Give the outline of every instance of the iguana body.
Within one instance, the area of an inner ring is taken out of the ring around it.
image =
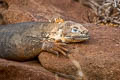
[[[45,51],[57,54],[60,53],[64,54],[65,56],[68,50],[65,48],[64,47],[64,41],[65,43],[76,42],[80,42],[89,39],[88,30],[81,25],[81,24],[70,21],[65,21],[65,22],[58,24],[59,23],[41,22],[27,22],[14,24],[4,25],[0,26],[0,58],[8,59],[12,60],[23,61],[31,59],[38,56],[41,53],[39,52]],[[57,41],[60,41],[60,43],[55,42]]]

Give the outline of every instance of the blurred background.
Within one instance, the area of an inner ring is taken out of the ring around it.
[[[59,0],[61,1],[57,0],[0,0],[0,24],[8,24],[21,22],[32,21],[47,21],[54,17],[58,17],[58,16],[63,18],[65,20],[72,20],[74,21],[83,23],[88,22],[92,22],[95,15],[91,12],[90,8],[83,6],[79,0]]]

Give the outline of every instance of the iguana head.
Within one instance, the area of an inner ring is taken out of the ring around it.
[[[53,34],[52,33],[49,37],[55,40],[56,41],[67,42],[65,43],[79,42],[84,41],[89,39],[89,37],[88,30],[84,27],[82,27],[84,26],[80,24],[72,21],[65,21],[61,23],[52,30]]]

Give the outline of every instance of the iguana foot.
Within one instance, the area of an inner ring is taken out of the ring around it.
[[[57,55],[61,54],[65,56],[67,56],[68,51],[69,50],[65,48],[66,44],[65,43],[61,43],[49,42],[44,42],[42,47],[42,51],[46,51]]]

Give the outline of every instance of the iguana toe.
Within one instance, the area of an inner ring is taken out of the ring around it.
[[[57,55],[60,54],[64,55],[65,57],[67,55],[68,51],[69,50],[65,48],[66,44],[64,43],[58,43],[50,42],[46,42],[43,44],[43,48],[42,51],[46,51]]]
[[[54,49],[54,50],[59,52],[61,54],[65,56],[67,55],[66,52],[61,49],[57,47],[55,48]]]

